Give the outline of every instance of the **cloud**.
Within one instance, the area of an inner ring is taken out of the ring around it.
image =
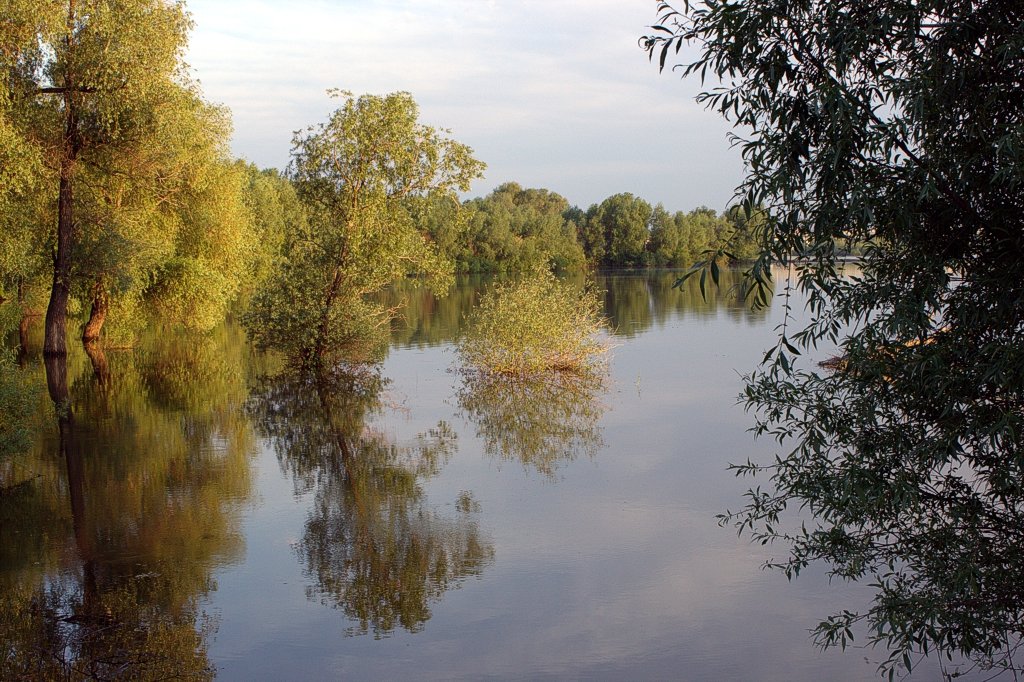
[[[263,165],[283,167],[287,161],[292,132],[325,119],[333,104],[324,91],[331,87],[378,94],[406,89],[416,97],[425,123],[452,129],[454,137],[471,145],[489,166],[487,180],[473,189],[479,195],[506,180],[545,186],[584,206],[620,191],[630,191],[675,210],[706,204],[723,208],[741,174],[737,154],[728,148],[725,123],[693,101],[697,83],[684,83],[672,74],[658,74],[636,42],[655,15],[653,3],[614,0],[545,2],[459,0],[293,1],[194,0],[189,6],[196,23],[188,59],[208,98],[231,107],[235,122],[234,152]]]

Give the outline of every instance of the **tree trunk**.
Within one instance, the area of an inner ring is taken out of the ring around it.
[[[89,319],[84,328],[82,338],[83,343],[87,346],[98,345],[102,328],[109,309],[109,297],[105,287],[102,282],[96,281],[92,288],[92,305]]]
[[[313,352],[312,362],[320,366],[325,355],[329,332],[329,326],[331,311],[338,294],[343,278],[341,266],[335,268],[331,282],[325,294],[325,301],[318,327],[318,332]]]
[[[33,316],[23,313],[18,327],[19,339],[19,344],[17,358],[19,366],[23,367],[26,365],[29,354],[29,332]]]
[[[66,355],[66,328],[67,308],[71,283],[71,270],[74,242],[73,183],[74,168],[80,146],[74,92],[76,84],[71,68],[64,73],[64,116],[65,128],[60,160],[57,233],[53,283],[45,318],[44,356]],[[74,0],[70,0],[67,21],[67,37],[68,51],[72,52],[74,26],[76,17]]]
[[[54,273],[51,294],[45,317],[44,355],[66,355],[66,329],[67,307],[70,291],[71,270],[74,229],[73,216],[72,160],[69,151],[61,161],[56,252],[54,258]]]

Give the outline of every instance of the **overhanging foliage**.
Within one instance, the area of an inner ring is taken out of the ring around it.
[[[806,298],[811,321],[800,330],[784,323],[778,344],[749,378],[743,401],[757,416],[756,433],[777,438],[780,450],[775,462],[740,465],[738,472],[767,475],[772,485],[750,491],[747,506],[723,517],[760,540],[785,542],[790,554],[774,564],[794,576],[811,562],[825,560],[843,578],[870,580],[877,592],[866,610],[834,614],[816,629],[823,645],[846,644],[860,621],[867,621],[871,639],[891,652],[881,669],[891,674],[918,652],[962,653],[985,666],[1022,668],[1012,655],[1024,632],[1024,344],[1024,261],[1024,190],[1024,5],[1009,1],[851,1],[710,0],[703,4],[659,5],[660,19],[642,43],[663,69],[688,43],[700,50],[693,61],[679,67],[684,75],[720,80],[699,99],[734,122],[748,175],[738,191],[748,213],[761,206],[768,217],[760,237],[761,256],[749,272],[757,290],[764,291],[774,265],[791,265],[792,281]],[[837,343],[846,362],[833,374],[800,357],[819,345]],[[839,251],[860,244],[865,254],[859,271],[845,273]],[[794,532],[782,514],[793,506],[811,511],[814,522]]]

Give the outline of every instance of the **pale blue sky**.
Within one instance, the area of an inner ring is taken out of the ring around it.
[[[728,124],[693,101],[700,83],[657,71],[636,42],[656,16],[653,0],[191,0],[187,4],[196,23],[187,58],[208,99],[231,108],[235,126],[233,152],[261,166],[285,167],[293,131],[322,121],[333,106],[325,91],[334,86],[359,94],[410,91],[420,105],[422,122],[450,129],[455,138],[470,145],[488,166],[485,179],[475,184],[470,196],[483,195],[505,180],[556,191],[583,208],[616,192],[630,192],[674,210],[706,205],[721,211],[729,202],[742,173],[738,152],[728,146]]]

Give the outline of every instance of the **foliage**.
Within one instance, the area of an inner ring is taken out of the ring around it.
[[[31,385],[21,371],[15,367],[8,353],[0,351],[0,467],[4,457],[22,452],[27,448],[30,442],[30,428],[32,416],[36,406],[37,391]],[[4,478],[0,477],[0,490],[3,489]]]
[[[262,258],[263,235],[255,232],[244,201],[247,176],[243,169],[224,158],[219,158],[205,168],[197,179],[182,188],[183,195],[170,218],[174,224],[164,238],[172,238],[172,250],[151,275],[152,282],[145,291],[148,308],[158,313],[163,321],[193,329],[207,331],[223,320],[229,306],[243,287],[253,283],[255,263]]]
[[[600,204],[590,208],[587,217],[595,241],[593,248],[599,248],[602,255],[597,262],[606,265],[640,266],[645,264],[645,254],[649,236],[648,225],[653,210],[646,201],[627,192],[608,197]]]
[[[757,415],[756,433],[776,438],[783,450],[774,462],[742,465],[739,472],[768,475],[771,487],[751,490],[746,507],[724,517],[763,542],[783,541],[790,555],[773,563],[793,576],[813,561],[826,561],[838,577],[871,581],[876,593],[867,609],[839,612],[816,628],[824,645],[847,644],[858,622],[867,624],[870,640],[891,652],[881,667],[891,675],[917,652],[963,653],[986,667],[1021,669],[1012,654],[1024,635],[1024,525],[1024,357],[1020,340],[1024,302],[1024,229],[1024,88],[1024,7],[1019,2],[938,0],[898,4],[880,0],[787,3],[712,1],[675,11],[665,3],[645,47],[662,65],[688,41],[697,44],[699,55],[682,73],[716,76],[722,84],[699,98],[736,123],[743,137],[736,137],[749,171],[740,192],[746,217],[765,209],[757,234],[760,256],[749,271],[762,303],[773,263],[792,264],[793,296],[805,297],[810,321],[802,330],[783,323],[779,343],[749,378],[743,400]],[[799,354],[836,342],[845,361],[835,373],[824,372]],[[838,249],[851,246],[864,248],[860,271],[844,272]],[[792,531],[783,513],[796,505],[814,514],[812,523]]]
[[[567,224],[563,214],[569,207],[567,200],[557,194],[544,189],[525,189],[515,183],[500,184],[490,195],[467,202],[471,217],[466,237],[467,248],[456,257],[458,270],[477,272],[493,272],[528,271],[544,264],[560,270],[578,269],[584,265],[584,253],[576,238],[574,226]]]
[[[306,228],[306,213],[290,181],[274,169],[259,170],[255,165],[237,162],[247,176],[242,199],[249,214],[250,227],[254,243],[253,256],[251,265],[252,279],[247,284],[249,288],[257,288],[270,278],[283,259],[285,245],[289,236],[302,233]]]
[[[5,5],[4,40],[0,63],[5,77],[0,114],[18,137],[9,141],[0,133],[1,154],[22,155],[31,182],[15,177],[0,187],[4,233],[0,240],[0,287],[17,293],[25,316],[37,312],[39,295],[48,293],[46,353],[63,353],[66,311],[79,305],[91,313],[82,335],[87,344],[97,341],[110,312],[117,343],[130,343],[150,312],[192,328],[208,329],[224,316],[228,303],[253,279],[258,242],[242,203],[240,175],[228,162],[229,116],[225,110],[207,104],[185,72],[182,58],[190,21],[182,3],[149,0],[12,2]]]
[[[446,132],[418,123],[418,108],[409,93],[355,97],[349,92],[334,92],[343,101],[327,122],[295,135],[290,175],[309,220],[287,241],[285,266],[255,296],[245,324],[259,346],[280,348],[298,362],[317,364],[330,354],[341,351],[366,328],[375,329],[387,324],[393,311],[370,307],[364,297],[399,279],[414,274],[430,277],[443,287],[450,281],[451,266],[421,231],[416,219],[430,202],[469,188],[470,181],[481,175],[484,165],[473,158],[470,148],[447,137]]]
[[[152,118],[158,114],[168,92],[180,87],[185,75],[181,59],[190,22],[181,3],[152,0],[119,0],[115,2],[47,0],[43,2],[12,0],[5,7],[4,42],[0,57],[6,91],[0,99],[6,105],[5,118],[15,134],[1,137],[9,146],[0,155],[21,154],[29,146],[45,165],[52,182],[47,192],[56,205],[54,232],[41,231],[35,241],[44,245],[53,237],[53,279],[47,311],[44,350],[49,355],[64,354],[67,312],[73,284],[73,271],[79,263],[79,202],[75,189],[96,188],[95,175],[125,172],[115,162],[131,158],[139,143],[155,128]],[[106,294],[98,297],[102,306]]]
[[[601,316],[601,302],[593,290],[585,287],[580,289],[559,281],[549,270],[539,270],[528,276],[509,283],[496,285],[482,297],[468,324],[468,329],[458,344],[458,350],[465,365],[487,373],[513,375],[530,375],[553,371],[585,373],[598,369],[608,349],[602,337],[604,322]]]
[[[569,204],[562,196],[545,189],[524,188],[512,181],[499,186],[487,196],[463,202],[462,209],[450,198],[432,198],[417,218],[440,252],[455,263],[456,272],[528,272],[545,264],[558,271],[577,271],[588,265],[615,267],[690,267],[704,252],[727,242],[732,261],[752,261],[757,254],[755,229],[762,223],[757,213],[750,219],[736,206],[720,214],[706,207],[670,213],[660,204],[652,209],[646,201],[627,193],[613,195],[584,211]]]

